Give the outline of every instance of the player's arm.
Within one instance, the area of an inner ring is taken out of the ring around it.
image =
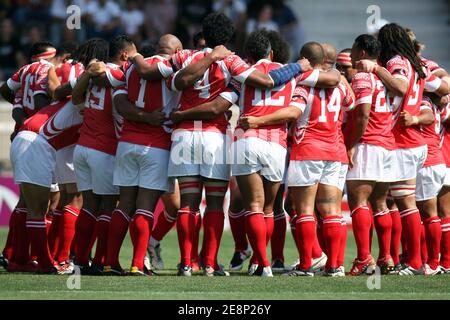
[[[76,106],[83,108],[86,96],[86,92],[90,83],[90,80],[106,72],[104,64],[95,62],[91,64],[85,72],[78,78],[77,82],[72,91],[72,103]]]
[[[421,108],[420,114],[417,116],[413,116],[406,111],[401,112],[400,117],[400,122],[403,126],[408,127],[418,125],[422,125],[426,126],[431,125],[434,121],[434,117],[433,113],[431,109],[427,107],[428,108]]]
[[[344,78],[346,77],[342,77],[339,71],[335,69],[330,69],[332,70],[324,71],[319,71],[319,75],[315,87],[322,88],[334,88],[338,85],[342,78],[346,79]],[[345,82],[348,84],[347,80]]]
[[[144,112],[143,109],[137,107],[129,101],[127,94],[116,94],[113,99],[114,105],[119,114],[127,120],[132,121],[138,122],[145,123],[155,126],[161,126],[165,121],[165,115],[160,109],[152,112]]]
[[[0,88],[0,95],[8,102],[12,104],[14,101],[15,96],[14,92],[10,89],[6,81],[5,81]]]
[[[21,108],[13,108],[12,113],[12,117],[16,124],[20,127],[25,121],[28,117],[24,110]]]
[[[240,118],[240,122],[244,129],[254,129],[260,127],[266,126],[277,125],[289,122],[294,121],[299,118],[302,114],[302,110],[297,106],[291,104],[288,107],[280,109],[270,114],[258,117],[250,116]]]
[[[212,52],[204,57],[198,61],[190,64],[184,68],[177,72],[173,81],[176,89],[181,91],[193,85],[198,79],[202,78],[207,69],[211,66],[214,62],[222,60],[233,53],[224,46],[220,45],[214,48]]]
[[[170,115],[170,119],[175,123],[178,123],[183,121],[206,120],[211,120],[224,113],[232,106],[232,103],[227,100],[219,95],[215,99],[211,101],[190,109],[182,111],[175,111]]]
[[[52,67],[48,70],[47,83],[47,91],[49,95],[52,99],[56,99],[55,94],[56,89],[61,86],[60,82],[58,78],[54,67]]]
[[[295,77],[302,73],[310,70],[311,68],[309,61],[306,59],[302,59],[295,63],[291,63],[279,68],[271,71],[267,74],[255,69],[245,80],[243,84],[262,89],[268,89],[279,86],[289,81]]]
[[[365,132],[368,124],[371,108],[371,103],[363,103],[358,105],[355,109],[355,123],[351,125],[355,128],[355,130],[347,142],[347,149],[353,149],[357,142],[361,139]]]
[[[390,91],[396,95],[402,97],[406,95],[408,90],[408,82],[401,78],[393,76],[388,70],[380,66],[378,66],[376,62],[368,60],[361,60],[356,62],[356,70],[363,72],[375,73],[381,80],[386,87]]]
[[[425,81],[425,85],[424,89],[426,92],[430,92],[440,97],[447,96],[450,92],[449,84],[447,82],[440,79],[434,75],[430,75]]]
[[[33,96],[35,110],[39,111],[41,109],[46,106],[47,106],[51,103],[51,99],[50,98],[47,94],[40,93]]]

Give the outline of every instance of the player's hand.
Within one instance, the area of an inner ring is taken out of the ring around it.
[[[182,112],[180,111],[174,111],[170,114],[169,119],[174,123],[178,123],[182,121],[183,121]]]
[[[259,127],[260,123],[259,124],[259,119],[258,117],[250,116],[245,116],[240,118],[240,122],[242,126],[245,130],[250,129],[255,129]]]
[[[406,111],[404,111],[400,113],[400,118],[399,118],[401,125],[405,126],[406,127],[410,127],[410,126],[418,124],[418,120],[417,116],[413,116],[409,113]]]
[[[297,61],[297,63],[301,66],[302,72],[304,72],[308,71],[312,69],[312,65],[311,67],[309,60],[305,58],[303,58]]]
[[[230,55],[234,54],[233,53],[232,51],[228,50],[225,46],[221,45],[217,46],[216,46],[210,54],[211,58],[215,61],[219,61],[224,59]]]
[[[355,153],[355,147],[353,147],[347,150],[347,154],[349,162],[349,167],[350,169],[353,168],[354,164],[353,157]]]
[[[360,60],[355,63],[355,68],[360,72],[372,73],[376,67],[376,62],[365,59],[361,60]]]
[[[137,56],[141,56],[143,55],[137,52],[133,52],[135,53],[129,53],[128,56],[128,60],[129,60],[133,61]]]
[[[95,61],[97,62],[90,63],[87,71],[91,77],[95,77],[101,74],[106,72],[106,65],[105,63],[100,61]]]
[[[147,121],[146,122],[151,125],[156,126],[161,126],[167,120],[164,112],[162,112],[162,108],[159,109],[148,113]]]

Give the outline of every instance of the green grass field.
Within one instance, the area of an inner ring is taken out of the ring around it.
[[[163,257],[168,269],[159,273],[160,276],[147,278],[135,277],[81,277],[80,290],[70,290],[67,286],[68,276],[52,276],[21,274],[9,274],[0,268],[0,299],[143,299],[225,299],[255,299],[259,300],[270,299],[423,299],[450,299],[450,275],[442,275],[434,277],[421,277],[405,278],[397,276],[383,276],[380,281],[380,289],[369,290],[367,286],[368,277],[327,278],[323,277],[305,278],[288,278],[277,276],[270,278],[249,277],[242,273],[232,273],[230,277],[207,278],[200,275],[189,278],[177,277],[175,269],[179,254],[175,232],[171,231],[163,242]],[[220,262],[227,266],[233,252],[231,233],[225,231],[220,253]],[[287,264],[296,259],[296,251],[290,234],[288,232],[285,253]],[[350,268],[351,259],[355,256],[355,247],[351,232],[349,232],[346,260],[346,270]],[[128,267],[131,260],[131,245],[128,238],[121,252],[121,260],[124,267]],[[3,245],[6,237],[7,229],[0,229],[0,244]]]

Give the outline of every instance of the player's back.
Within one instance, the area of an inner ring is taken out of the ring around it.
[[[92,83],[87,90],[85,104],[85,108],[83,112],[84,118],[80,136],[78,143],[83,146],[114,155],[116,151],[118,138],[120,134],[122,119],[113,107],[112,98],[112,89],[108,87],[100,87]],[[124,84],[123,79],[123,73],[117,65],[108,63],[106,73],[109,80],[113,86],[119,86]]]
[[[346,86],[342,82],[335,88],[327,89],[323,89],[311,87],[297,86],[294,92],[292,100],[297,105],[303,110],[302,116],[297,120],[293,141],[294,141],[291,153],[291,159],[296,160],[322,160],[339,161],[339,125],[338,121],[341,109],[341,107],[348,108],[352,106],[353,101]]]
[[[169,90],[165,80],[148,81],[140,78],[134,65],[130,65],[125,74],[126,81],[126,85],[115,91],[115,94],[120,93],[127,94],[129,101],[139,108],[146,112],[152,112],[160,109],[168,116],[178,105],[180,97],[180,93]],[[122,135],[120,139],[122,141],[139,144],[158,147],[159,148],[169,149],[171,142],[170,138],[171,128],[164,126],[153,126],[145,123],[130,121],[125,119],[123,125]],[[150,65],[169,61],[165,58],[157,55],[144,60]]]
[[[427,109],[431,111],[433,114],[434,119],[433,123],[427,126],[422,126],[421,128],[422,134],[427,145],[427,158],[424,164],[425,167],[431,166],[439,164],[444,163],[443,155],[441,149],[441,113],[439,109],[432,101],[428,96],[424,96],[421,102],[421,110]],[[443,113],[446,113],[447,110],[443,109]]]

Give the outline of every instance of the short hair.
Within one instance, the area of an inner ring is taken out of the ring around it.
[[[265,30],[265,34],[268,39],[269,39],[271,48],[273,52],[273,61],[278,63],[285,64],[289,61],[290,57],[290,51],[288,43],[286,41],[280,33],[276,31],[272,30]]]
[[[77,50],[78,46],[76,43],[72,42],[64,42],[58,46],[56,53],[56,56],[62,56],[66,54],[68,54],[72,55]]]
[[[125,35],[119,35],[112,39],[109,44],[109,54],[110,58],[115,58],[129,46],[135,43],[133,41],[129,36]]]
[[[207,46],[212,48],[219,45],[226,45],[231,39],[234,33],[234,29],[233,22],[224,14],[215,12],[210,14],[204,18],[202,25],[202,30]]]
[[[199,31],[201,32],[197,32],[193,37],[193,42],[194,48],[197,48],[198,47],[198,43],[199,43],[201,39],[205,39],[203,33],[203,32]]]
[[[307,42],[301,49],[300,54],[300,58],[305,58],[309,60],[309,61],[312,66],[316,66],[323,63],[325,58],[325,53],[320,43],[316,42]]]
[[[109,46],[108,42],[102,39],[98,38],[92,38],[83,43],[76,51],[72,57],[75,62],[81,62],[86,68],[92,59],[96,59],[100,61],[104,61],[108,60]]]
[[[367,53],[369,57],[374,59],[378,58],[381,50],[381,45],[377,38],[376,39],[373,35],[367,34],[360,34],[355,40],[355,45],[359,50],[363,50]]]
[[[42,42],[37,42],[32,45],[30,49],[29,54],[30,59],[34,56],[39,55],[46,52],[49,48],[55,48],[55,47],[51,42],[45,41],[40,41]]]
[[[265,30],[256,30],[250,34],[245,44],[245,52],[248,58],[253,59],[255,62],[268,56],[271,49],[270,41],[266,35]]]

